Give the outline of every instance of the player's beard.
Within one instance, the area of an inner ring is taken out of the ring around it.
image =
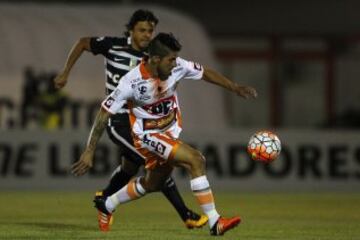
[[[138,39],[134,39],[134,42],[136,46],[140,51],[144,51],[147,50],[148,46],[150,41]]]
[[[159,74],[159,78],[162,80],[164,80],[169,79],[167,78],[171,75],[171,71],[167,73],[165,73],[159,69],[158,74]]]
[[[150,40],[143,40],[141,41],[140,41],[142,49],[146,49],[148,46],[150,42]]]

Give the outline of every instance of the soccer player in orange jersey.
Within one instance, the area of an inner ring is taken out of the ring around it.
[[[130,107],[130,121],[135,147],[145,158],[146,175],[132,180],[123,188],[106,199],[100,199],[95,202],[98,209],[109,219],[118,204],[128,202],[139,198],[150,192],[159,190],[171,173],[174,167],[184,167],[191,177],[190,183],[192,191],[203,211],[208,216],[211,235],[222,235],[227,231],[238,225],[241,221],[240,217],[225,218],[220,216],[216,209],[212,191],[206,176],[205,159],[199,151],[179,140],[179,135],[182,129],[181,116],[176,90],[178,83],[188,79],[199,80],[203,79],[208,82],[219,85],[245,98],[257,96],[256,90],[251,87],[240,85],[231,81],[217,72],[193,62],[177,57],[182,45],[170,34],[160,33],[150,42],[148,50],[149,56],[142,61],[139,65],[123,77],[117,87],[103,102],[89,137],[87,146],[79,161],[72,166],[72,170],[75,175],[82,175],[91,167],[96,146],[99,139],[106,126],[108,118],[114,114],[126,104]]]
[[[140,9],[133,13],[126,26],[127,30],[124,37],[112,37],[108,36],[98,37],[83,37],[73,46],[65,63],[64,69],[60,73],[54,80],[55,86],[61,88],[66,85],[71,70],[82,54],[84,52],[89,52],[95,55],[100,55],[104,57],[106,78],[105,89],[107,95],[111,94],[118,84],[122,76],[138,65],[146,53],[146,49],[153,36],[158,20],[156,16],[151,11]],[[95,199],[106,198],[120,189],[138,172],[139,167],[144,164],[144,158],[134,147],[129,120],[128,110],[125,108],[110,117],[109,124],[106,129],[109,137],[114,144],[121,149],[123,159],[121,165],[116,169],[112,175],[108,185],[101,191],[96,192]],[[195,228],[202,227],[207,221],[206,216],[195,213],[186,206],[181,196],[173,179],[170,175],[169,177],[161,190],[166,197],[177,211],[187,228]],[[109,231],[109,225],[99,222],[100,231]]]

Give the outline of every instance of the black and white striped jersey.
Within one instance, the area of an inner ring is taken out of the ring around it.
[[[118,84],[119,80],[128,72],[139,64],[144,55],[144,52],[135,50],[131,46],[131,42],[130,38],[106,37],[93,37],[90,41],[90,45],[91,51],[94,55],[101,54],[104,56],[105,71],[106,79],[106,95],[108,95],[115,89]]]

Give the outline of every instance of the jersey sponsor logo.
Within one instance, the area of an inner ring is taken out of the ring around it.
[[[142,97],[141,95],[139,99],[142,101],[146,101],[152,98],[151,97],[150,95],[142,95]]]
[[[113,74],[111,71],[107,70],[106,71],[106,75],[107,75],[109,79],[108,78],[108,83],[111,79],[114,84],[115,82],[115,86],[116,86],[121,78],[122,75],[118,74]]]
[[[149,84],[148,83],[144,81],[143,82],[141,78],[136,78],[138,79],[131,80],[131,87],[132,89],[136,89],[136,86],[139,90],[140,86],[145,85]]]
[[[147,134],[145,134],[143,140],[142,140],[144,144],[145,144],[151,147],[153,150],[162,155],[165,153],[166,147],[165,145],[158,141],[156,141],[149,139]]]
[[[193,68],[199,71],[203,70],[202,69],[202,65],[196,62],[193,62]]]
[[[113,74],[111,78],[113,82],[117,84],[121,78],[119,74],[114,74],[114,76]]]
[[[121,62],[123,62],[127,60],[124,58],[116,58],[115,56],[114,61]]]
[[[113,97],[109,96],[106,100],[104,104],[106,106],[104,107],[110,108],[115,101],[115,99]]]
[[[178,65],[178,66],[175,67],[172,71],[172,73],[175,73],[183,70],[183,67],[182,67]]]
[[[95,40],[99,42],[102,41],[103,41],[105,37],[100,37]]]
[[[163,130],[166,128],[167,128],[173,124],[176,120],[176,113],[177,115],[176,109],[167,115],[156,119],[143,119],[143,129],[146,130],[155,130],[155,129],[159,130]]]
[[[151,96],[149,95],[144,94],[147,92],[147,86],[140,86],[139,88],[138,86],[138,91],[140,95],[139,99],[142,101],[145,101],[151,99]]]
[[[138,88],[139,93],[142,95],[147,91],[147,87],[146,86],[142,86]]]
[[[129,82],[131,82],[131,88],[133,89],[137,86],[142,85],[147,83],[143,81],[142,82],[142,78],[137,78],[133,79]]]
[[[113,93],[113,97],[116,98],[120,95],[121,91],[120,89],[115,89]]]
[[[171,97],[163,99],[155,103],[141,107],[149,113],[155,115],[159,115],[164,116],[168,114],[174,109],[176,108],[175,98],[176,97],[172,96]]]

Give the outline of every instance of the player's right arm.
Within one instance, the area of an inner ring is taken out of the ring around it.
[[[79,160],[72,165],[71,170],[72,174],[76,176],[80,176],[84,174],[91,168],[93,164],[93,160],[96,148],[99,141],[108,123],[108,121],[111,115],[116,113],[123,107],[127,100],[131,99],[132,95],[132,89],[128,80],[125,75],[120,81],[116,89],[104,100],[91,129],[88,139],[86,147]]]
[[[86,148],[80,157],[80,159],[72,165],[71,170],[73,175],[78,176],[80,176],[86,173],[93,165],[93,161],[96,148],[97,144],[101,137],[111,115],[111,113],[106,111],[105,109],[101,108],[98,113],[95,120],[90,133],[87,144]]]
[[[91,38],[89,37],[83,37],[78,40],[73,46],[68,55],[67,59],[65,63],[62,71],[58,74],[54,80],[55,87],[58,89],[62,88],[66,85],[68,78],[70,72],[72,68],[84,51],[91,51],[91,47],[90,44]]]

